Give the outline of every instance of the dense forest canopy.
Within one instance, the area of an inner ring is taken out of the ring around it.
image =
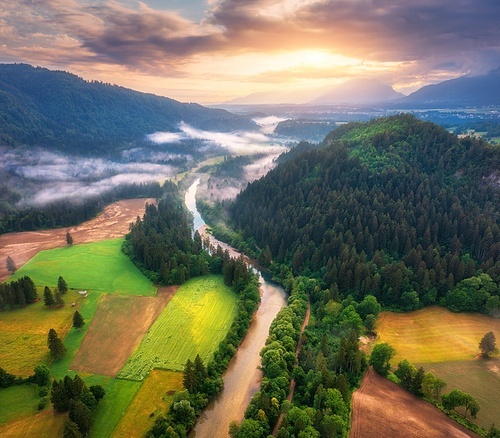
[[[210,109],[194,103],[181,103],[172,99],[138,92],[114,85],[95,81],[89,82],[67,72],[37,68],[24,64],[0,64],[0,143],[12,146],[31,145],[52,147],[72,153],[87,154],[91,153],[108,154],[114,149],[135,142],[144,140],[145,135],[158,131],[177,131],[179,122],[183,121],[201,129],[224,131],[255,128],[255,124],[247,118],[234,115],[224,110]]]
[[[277,271],[290,267],[294,275],[305,275],[315,278],[328,288],[338,286],[341,296],[351,295],[360,301],[368,294],[374,294],[383,305],[409,310],[436,303],[444,304],[454,310],[498,311],[500,271],[500,220],[498,208],[500,204],[500,150],[481,140],[470,138],[459,139],[433,123],[419,121],[411,115],[401,115],[361,123],[353,123],[340,127],[327,136],[321,148],[306,151],[274,169],[263,178],[249,185],[230,207],[230,214],[243,235],[255,237],[255,244],[270,256]]]

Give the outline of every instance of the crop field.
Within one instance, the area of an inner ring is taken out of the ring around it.
[[[167,412],[173,400],[173,396],[176,392],[184,389],[182,381],[184,375],[180,372],[161,370],[153,370],[144,381],[141,386],[120,422],[113,432],[113,438],[127,438],[133,436],[145,436],[146,432],[151,428],[157,415]]]
[[[450,392],[454,387],[471,394],[476,398],[480,405],[480,410],[475,421],[480,425],[487,429],[494,423],[498,426],[500,422],[500,358],[483,359],[479,358],[474,360],[431,363],[425,363],[417,364],[417,366],[423,366],[426,371],[434,374],[447,382],[447,386],[443,392]]]
[[[12,276],[8,280],[10,281],[26,275],[32,278],[37,286],[46,286],[55,287],[59,276],[63,277],[71,289],[91,289],[98,292],[117,293],[128,295],[144,295],[151,296],[155,294],[156,290],[151,282],[147,279],[121,250],[123,238],[118,238],[99,242],[69,246],[40,252],[24,265]]]
[[[63,297],[67,302],[76,302],[75,308],[67,304],[61,308],[48,309],[41,300],[23,308],[7,311],[1,311],[0,316],[0,366],[10,373],[26,377],[32,374],[35,366],[47,358],[47,335],[51,327],[55,329],[60,338],[64,338],[72,324],[72,316],[75,310],[80,310],[83,300],[75,291],[69,291]]]
[[[176,291],[176,287],[164,288],[156,297],[121,296],[107,294],[103,296],[86,335],[71,364],[70,369],[81,372],[100,374],[114,377],[123,366],[150,327]]]
[[[63,437],[64,422],[67,416],[66,414],[53,413],[52,410],[46,409],[37,414],[29,417],[19,419],[0,426],[0,437],[5,438],[34,437]]]
[[[205,363],[209,360],[230,327],[235,315],[236,296],[231,289],[224,285],[222,277],[216,276],[206,276],[192,279],[180,287],[165,309],[152,326],[139,346],[119,373],[118,377],[136,380],[143,380],[152,368],[168,369],[182,371],[188,358],[193,360],[198,353]]]
[[[376,343],[387,342],[396,349],[397,353],[390,363],[394,365],[405,358],[411,363],[423,363],[464,360],[472,359],[480,353],[478,346],[481,339],[486,332],[493,331],[497,339],[500,339],[500,319],[494,319],[484,315],[468,313],[454,313],[446,309],[438,307],[430,307],[413,312],[401,313],[382,312],[379,317],[376,328],[378,335]]]

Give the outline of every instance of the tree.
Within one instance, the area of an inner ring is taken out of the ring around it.
[[[437,377],[431,372],[425,374],[422,384],[422,392],[424,396],[432,400],[439,401],[441,397],[441,392],[443,388],[447,385],[445,381]]]
[[[82,436],[86,436],[89,432],[91,428],[93,420],[92,412],[81,400],[77,400],[71,399],[69,405],[69,414],[68,416],[70,420],[77,424],[78,428],[82,435]]]
[[[8,271],[8,272],[13,273],[17,270],[17,268],[13,259],[9,256],[7,256],[6,263],[6,267]]]
[[[390,368],[390,361],[396,353],[396,351],[393,347],[386,343],[376,344],[371,354],[369,362],[373,367],[376,372],[381,375],[386,376]]]
[[[51,355],[54,359],[60,359],[65,355],[66,349],[64,345],[53,328],[50,328],[48,335],[48,347],[50,351]]]
[[[197,385],[196,378],[196,376],[193,362],[189,359],[188,359],[185,366],[183,380],[183,386],[191,393],[195,392],[195,389]]]
[[[77,311],[75,311],[73,315],[73,327],[77,329],[81,329],[84,325],[85,323],[83,318],[81,314]]]
[[[55,306],[60,307],[64,306],[65,303],[59,290],[56,288],[54,291],[53,295],[54,299],[54,304]]]
[[[43,364],[39,364],[35,366],[34,370],[34,374],[30,379],[31,381],[39,386],[48,386],[50,382],[51,373],[49,368],[47,365]]]
[[[91,392],[94,396],[97,402],[98,402],[104,397],[105,393],[105,392],[104,388],[100,385],[93,385],[89,387],[89,388]]]
[[[495,352],[496,350],[496,339],[494,333],[490,331],[484,335],[479,344],[479,349],[481,350],[483,358],[484,357],[489,357],[490,354]]]
[[[48,286],[45,286],[44,291],[44,302],[45,306],[51,307],[52,306],[55,304],[54,296],[53,296],[52,292]]]
[[[66,418],[64,426],[63,438],[82,438],[82,434],[81,434],[77,424],[69,419],[70,418]]]
[[[73,245],[73,239],[70,233],[68,231],[66,234],[66,241],[69,246]]]
[[[57,287],[59,291],[61,294],[65,294],[67,292],[68,288],[66,281],[64,280],[62,276],[59,276],[58,281]]]

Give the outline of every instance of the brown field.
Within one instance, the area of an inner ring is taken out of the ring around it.
[[[29,260],[40,251],[66,246],[66,231],[70,232],[75,244],[84,243],[90,243],[124,236],[129,230],[129,224],[136,221],[137,216],[143,217],[145,203],[155,203],[154,199],[143,199],[132,199],[119,201],[108,206],[104,210],[99,216],[78,226],[30,232],[7,233],[0,236],[0,281],[4,281],[9,275],[6,269],[6,257],[10,255],[18,268]]]
[[[105,295],[100,302],[87,333],[81,345],[70,366],[72,370],[83,372],[110,376],[114,377],[123,366],[152,324],[163,310],[177,289],[177,285],[159,289],[157,296],[151,297]]]
[[[64,413],[58,413],[50,409],[46,409],[33,416],[28,417],[1,425],[0,428],[0,436],[3,438],[16,438],[49,437],[63,437],[64,421],[68,415]]]
[[[130,404],[126,412],[113,432],[113,438],[126,438],[134,436],[145,436],[146,432],[151,428],[157,415],[167,412],[172,402],[174,393],[183,389],[183,373],[156,369],[152,370],[141,386],[141,387]]]
[[[365,375],[360,388],[353,393],[350,438],[395,438],[399,437],[412,438],[457,438],[476,437],[478,436],[452,420],[432,405],[414,396],[397,385],[378,375],[373,369],[369,368]]]

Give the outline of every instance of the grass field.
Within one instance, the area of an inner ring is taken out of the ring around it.
[[[17,417],[20,417],[34,415],[37,411],[37,409],[39,398],[37,394],[37,387],[34,385],[20,385],[7,388],[0,388],[0,424],[3,424]]]
[[[129,258],[121,252],[122,238],[49,250],[40,252],[11,276],[8,281],[27,275],[32,278],[37,286],[46,286],[55,287],[59,276],[63,277],[70,288],[79,289],[90,289],[101,292],[152,296],[157,292],[153,285],[132,263]]]
[[[413,312],[401,313],[382,312],[379,317],[376,328],[378,335],[376,343],[387,342],[396,349],[397,353],[390,363],[395,364],[406,358],[410,363],[424,363],[473,359],[480,353],[478,346],[481,339],[486,332],[493,331],[497,339],[500,339],[500,319],[494,319],[481,314],[455,313],[439,307],[430,307]]]
[[[151,369],[156,368],[175,370],[179,371],[183,369],[187,359],[194,359],[197,353],[206,363],[225,336],[235,316],[236,295],[224,284],[221,276],[206,276],[192,279],[180,287],[165,309],[152,326],[139,346],[119,373],[118,377],[137,380],[145,379]]]
[[[113,438],[127,438],[133,436],[145,436],[146,432],[151,428],[157,415],[167,412],[173,399],[173,395],[175,392],[183,389],[182,379],[184,374],[178,372],[162,370],[153,370],[144,381],[140,388],[120,422],[113,432]],[[150,416],[153,412],[155,416]]]
[[[61,339],[65,337],[72,324],[72,316],[75,310],[80,310],[83,300],[76,292],[70,291],[63,298],[68,302],[77,302],[75,308],[67,304],[61,308],[49,309],[40,301],[28,305],[24,308],[0,312],[0,367],[11,373],[26,377],[32,373],[35,365],[46,360],[48,356],[47,337],[50,328],[54,328]]]
[[[142,383],[128,380],[111,379],[105,388],[106,392],[105,397],[100,402],[95,412],[94,423],[91,430],[90,437],[95,438],[111,437],[113,431],[122,417],[127,411],[128,407],[139,389]]]
[[[456,388],[471,394],[477,399],[481,407],[475,422],[488,429],[492,423],[500,426],[500,359],[495,358],[486,360],[482,359],[478,359],[466,361],[458,361],[415,364],[418,366],[423,366],[425,370],[434,374],[447,382],[447,386],[444,391],[444,393]]]

